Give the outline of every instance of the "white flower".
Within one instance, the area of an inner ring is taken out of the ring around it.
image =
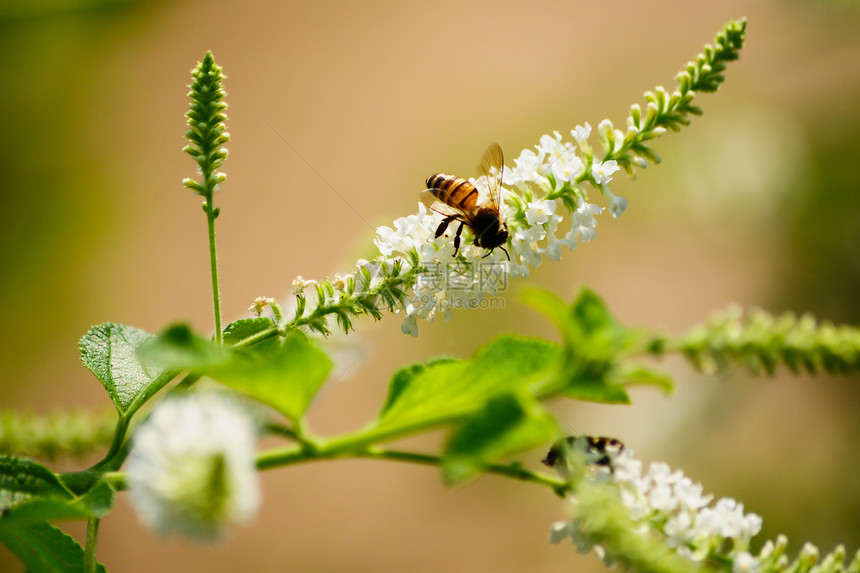
[[[749,540],[760,532],[763,524],[761,516],[752,513],[744,516],[742,521],[740,533],[741,533],[741,539],[748,541]]]
[[[744,514],[743,505],[730,498],[721,498],[710,507],[711,496],[704,496],[700,485],[694,483],[680,471],[672,469],[664,463],[652,463],[644,473],[641,461],[634,458],[631,448],[625,448],[612,461],[612,471],[601,474],[603,481],[616,487],[618,498],[627,509],[629,518],[635,522],[634,530],[644,535],[662,534],[665,544],[679,555],[697,564],[712,558],[716,561],[732,560],[735,573],[757,573],[757,562],[747,552],[751,538],[761,530],[761,518],[754,514]],[[579,532],[578,523],[588,523],[589,515],[577,515],[564,529],[561,524],[553,525],[552,540],[569,537],[574,541],[583,535]],[[609,547],[605,546],[607,557],[613,557]],[[585,479],[596,480],[595,476],[586,473]],[[573,506],[577,506],[576,498],[569,498]]]
[[[556,189],[561,188],[563,182],[573,180],[581,172],[582,162],[578,156],[574,147],[570,142],[563,142],[561,134],[555,130],[554,136],[545,135],[540,138],[540,143],[538,147],[539,153],[545,163],[538,171],[544,175],[553,175],[556,179]]]
[[[216,539],[228,523],[246,521],[255,514],[260,502],[259,480],[255,465],[254,447],[256,440],[255,426],[250,416],[237,405],[221,395],[204,393],[168,399],[158,405],[133,436],[132,447],[126,466],[131,503],[144,523],[161,534],[178,533],[201,540]]]
[[[257,297],[254,302],[248,310],[254,312],[255,315],[259,317],[262,313],[266,306],[275,304],[275,299],[268,297]]]
[[[561,260],[562,249],[566,246],[569,250],[573,250],[577,244],[576,238],[567,236],[561,239],[557,238],[554,231],[552,231],[547,233],[547,246],[545,252],[548,259],[553,261],[557,261]]]
[[[667,543],[673,547],[682,547],[688,543],[691,537],[692,527],[692,517],[689,512],[681,512],[677,514],[670,516],[664,527],[664,531],[667,536]]]
[[[539,155],[529,149],[525,149],[521,153],[519,157],[514,159],[515,167],[512,169],[505,169],[503,173],[503,181],[505,185],[512,186],[519,186],[531,182],[537,182],[542,176],[539,172],[543,163],[543,153]]]
[[[670,485],[655,485],[650,490],[648,500],[650,507],[660,512],[669,513],[673,511],[679,504]]]
[[[603,162],[595,163],[592,166],[591,171],[595,181],[599,185],[604,185],[609,183],[612,179],[612,175],[620,169],[615,159]]]
[[[514,233],[511,239],[511,245],[514,258],[518,257],[530,266],[536,268],[541,264],[542,258],[542,251],[537,243],[545,238],[546,233],[541,226],[536,226],[520,231]]]
[[[337,290],[342,292],[346,291],[349,281],[353,281],[355,277],[351,274],[347,274],[343,276],[337,273],[336,273],[333,280],[331,282],[333,287]]]
[[[573,215],[573,220],[571,228],[566,237],[571,240],[576,240],[578,236],[584,243],[589,242],[594,239],[597,221],[595,215],[600,214],[603,209],[597,205],[581,201]]]
[[[570,131],[573,141],[565,140],[558,131],[542,136],[534,149],[523,150],[513,161],[515,167],[502,166],[503,185],[499,207],[508,232],[508,242],[491,251],[473,244],[474,230],[466,224],[456,260],[454,256],[454,237],[463,226],[462,221],[452,220],[440,237],[435,236],[444,215],[419,203],[417,213],[396,219],[391,227],[382,226],[377,229],[374,241],[379,253],[372,263],[360,261],[353,276],[335,277],[323,298],[317,305],[344,305],[348,298],[361,296],[371,289],[376,300],[388,303],[395,314],[404,310],[403,332],[416,337],[419,319],[432,320],[441,315],[448,320],[454,307],[483,308],[488,296],[497,296],[501,288],[475,279],[456,285],[457,294],[452,293],[452,285],[427,279],[432,273],[421,269],[443,266],[453,262],[477,270],[483,266],[504,268],[505,278],[525,277],[545,259],[560,261],[564,252],[594,239],[597,218],[604,209],[590,202],[586,187],[590,184],[605,196],[612,216],[617,217],[626,209],[627,199],[612,194],[607,187],[619,167],[616,160],[593,163],[593,152],[588,143],[593,128],[587,123]],[[613,146],[621,145],[623,136],[607,121],[600,122],[598,129],[602,140],[615,139]],[[486,183],[483,176],[473,181],[479,193],[478,206],[488,201]],[[293,284],[294,295],[300,295],[306,287],[317,283],[299,278]],[[559,225],[567,216],[564,211],[569,215],[570,227],[560,232]],[[389,279],[393,290],[379,292],[378,287]]]
[[[587,145],[587,141],[591,134],[591,126],[586,122],[584,126],[576,126],[575,129],[571,131],[571,135],[572,135],[574,139],[581,148],[586,145]]]
[[[627,199],[621,196],[616,196],[610,192],[608,188],[603,189],[604,194],[610,202],[610,211],[613,217],[617,218],[626,210],[627,204]]]
[[[744,551],[737,554],[734,559],[732,565],[732,573],[757,573],[759,570],[759,565],[757,560],[747,551]]]
[[[684,474],[678,470],[673,472],[668,464],[661,462],[653,462],[649,468],[648,475],[653,481],[654,487],[662,487],[675,484],[681,480]]]
[[[526,219],[529,225],[533,226],[538,225],[542,225],[548,222],[555,213],[557,206],[557,202],[553,200],[541,200],[528,203],[525,213]]]
[[[409,312],[409,307],[407,307],[407,312],[401,325],[401,330],[404,334],[408,334],[414,338],[418,336],[417,315],[413,312]]]
[[[406,253],[425,244],[435,231],[435,227],[440,219],[434,214],[429,214],[423,203],[418,203],[418,214],[399,218],[394,221],[394,229],[384,226],[379,227],[374,242],[382,255],[389,256],[395,252]]]
[[[549,156],[550,163],[553,159],[563,155],[565,151],[565,146],[562,140],[562,136],[558,131],[554,131],[552,136],[546,134],[541,136],[537,149],[542,156]]]
[[[300,274],[297,278],[292,281],[292,287],[294,295],[298,296],[303,293],[304,289],[309,286],[316,285],[318,281],[314,280],[304,280]]]
[[[557,161],[552,163],[550,167],[551,172],[557,183],[557,187],[561,188],[564,182],[574,182],[583,171],[584,164],[578,156],[572,155],[567,161]]]
[[[682,507],[688,510],[695,511],[707,505],[714,497],[710,495],[706,496],[702,494],[703,489],[701,484],[695,484],[688,478],[684,476],[675,486],[675,492]]]

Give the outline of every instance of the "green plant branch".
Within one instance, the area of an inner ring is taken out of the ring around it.
[[[691,115],[702,115],[702,110],[692,104],[696,92],[712,93],[716,91],[725,78],[722,72],[726,69],[726,63],[737,59],[745,41],[747,20],[743,18],[729,23],[716,35],[713,45],[706,45],[703,53],[699,54],[695,62],[688,63],[685,70],[676,75],[677,89],[671,95],[662,87],[658,87],[652,92],[646,92],[647,109],[643,117],[641,107],[637,104],[632,105],[627,121],[628,128],[626,134],[615,131],[608,119],[600,123],[599,132],[605,153],[603,161],[614,160],[630,174],[634,173],[634,166],[644,167],[646,159],[656,163],[660,163],[660,157],[644,143],[661,135],[667,130],[679,131],[680,127],[689,125]]]
[[[94,451],[108,446],[114,434],[116,419],[113,409],[106,409],[102,412],[88,412],[82,411],[58,412],[43,416],[13,412],[0,412],[0,452],[10,454],[19,454],[42,459],[52,460],[64,455],[83,457]]]
[[[127,452],[126,435],[132,418],[142,405],[151,397],[166,386],[180,372],[171,370],[163,373],[147,387],[147,391],[140,394],[128,407],[124,412],[118,412],[118,417],[110,447],[104,457],[89,469],[90,472],[106,469],[117,469],[124,460]],[[189,374],[183,382],[193,376]]]
[[[323,447],[314,448],[301,445],[259,453],[257,459],[257,468],[262,471],[303,463],[339,459],[357,458],[393,461],[438,467],[443,466],[444,460],[441,456],[429,454],[373,447],[347,452],[343,450],[330,450]],[[537,484],[550,488],[559,496],[565,495],[570,486],[567,482],[545,474],[531,471],[525,468],[518,462],[507,464],[488,464],[483,467],[484,473]],[[125,472],[105,472],[101,478],[119,492],[127,488]]]
[[[540,473],[533,472],[524,468],[519,462],[508,464],[487,464],[482,468],[485,473],[533,483],[551,488],[558,496],[563,496],[569,488],[569,484],[565,481]],[[356,457],[413,463],[440,467],[444,462],[443,458],[434,455],[394,450],[372,449],[357,453]]]
[[[833,374],[843,374],[860,371],[860,328],[845,325],[837,326],[827,321],[818,322],[811,314],[798,316],[790,311],[776,316],[755,308],[745,314],[739,307],[733,306],[713,314],[707,321],[678,337],[650,335],[643,338],[643,351],[658,356],[671,352],[681,353],[697,370],[708,374],[724,371],[735,365],[755,375],[765,374],[772,375],[781,364],[796,374],[803,371],[813,374],[823,371]]]
[[[326,324],[326,316],[335,315],[340,326],[347,332],[353,328],[352,318],[364,315],[371,315],[377,320],[381,318],[383,309],[393,310],[402,302],[405,291],[413,285],[417,276],[423,269],[417,264],[417,252],[413,267],[401,274],[401,265],[394,265],[382,275],[377,285],[370,286],[374,277],[358,272],[358,278],[351,276],[341,280],[337,285],[328,280],[316,285],[316,304],[311,311],[307,312],[308,298],[302,291],[308,284],[296,288],[296,307],[295,316],[289,322],[261,330],[237,342],[233,346],[237,348],[248,348],[279,335],[283,335],[292,330],[305,328],[327,335],[331,333]]]
[[[215,341],[220,344],[223,343],[223,335],[221,313],[221,305],[218,266],[217,251],[215,233],[215,219],[217,215],[212,203],[211,194],[207,199],[207,203],[204,209],[207,215],[208,238],[209,242],[210,266],[214,314],[214,321]]]
[[[214,193],[226,178],[225,174],[217,171],[228,155],[224,145],[230,138],[225,126],[227,104],[224,101],[226,93],[221,85],[224,78],[221,67],[216,64],[211,52],[207,52],[202,61],[191,71],[193,80],[189,94],[191,105],[186,115],[188,127],[186,137],[192,143],[182,149],[192,156],[198,165],[202,180],[198,182],[189,178],[183,180],[183,185],[204,198],[203,209],[207,217],[210,263],[215,329],[215,339],[219,344],[223,342],[220,293],[215,235],[215,222],[221,210],[214,206]]]
[[[120,414],[117,421],[112,441],[108,451],[103,458],[90,469],[95,470],[113,465],[112,462],[114,458],[122,449],[125,442],[125,439],[132,416]]]
[[[420,263],[417,251],[410,255],[410,267],[404,272],[402,261],[397,260],[390,264],[379,263],[376,276],[372,276],[367,266],[361,267],[355,276],[339,277],[337,281],[325,280],[318,283],[295,281],[294,286],[297,303],[295,317],[281,328],[283,333],[291,329],[305,327],[326,335],[330,334],[326,317],[334,314],[339,326],[347,333],[353,329],[352,318],[368,314],[378,321],[382,316],[381,308],[393,311],[406,305],[406,292],[413,287],[420,273],[427,271]],[[312,311],[307,312],[307,298],[302,291],[309,284],[314,284],[316,292],[316,303]],[[375,279],[380,281],[373,285]]]
[[[98,564],[95,552],[96,548],[97,536],[100,519],[96,518],[90,518],[87,525],[86,542],[84,558],[84,573],[96,573]]]
[[[127,489],[127,480],[124,472],[116,471],[102,473],[101,479],[115,490],[120,491]]]
[[[352,456],[359,452],[369,451],[375,444],[403,437],[431,427],[425,420],[409,426],[401,425],[390,428],[377,428],[371,427],[363,431],[325,440],[312,440],[306,437],[300,445],[274,449],[259,454],[257,462],[259,469],[267,469],[315,459],[329,459]]]
[[[436,455],[371,447],[346,451],[341,445],[330,449],[323,445],[316,449],[311,449],[296,447],[267,451],[258,455],[257,466],[260,471],[301,463],[325,460],[353,458],[373,459],[411,463],[439,467],[443,465],[445,459]],[[550,488],[558,495],[563,495],[569,487],[569,483],[550,476],[525,469],[521,464],[515,462],[510,464],[487,464],[481,469],[485,473],[537,484]]]

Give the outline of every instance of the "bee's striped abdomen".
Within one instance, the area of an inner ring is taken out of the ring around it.
[[[450,175],[440,173],[430,176],[426,181],[427,187],[439,201],[465,212],[470,212],[476,207],[478,198],[478,192],[474,185],[465,179]]]

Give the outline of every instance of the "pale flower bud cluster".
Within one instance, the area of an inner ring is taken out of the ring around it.
[[[256,428],[252,417],[230,398],[212,393],[195,393],[161,402],[134,434],[126,469],[131,502],[141,520],[151,528],[162,534],[177,532],[191,538],[209,540],[217,538],[228,524],[247,520],[255,514],[260,502],[259,480],[255,465]]]
[[[704,494],[701,484],[695,483],[678,470],[672,471],[666,463],[652,462],[644,472],[642,462],[634,457],[629,447],[616,456],[610,469],[605,468],[599,474],[600,479],[615,486],[621,501],[626,508],[632,521],[639,525],[638,532],[643,535],[661,534],[664,543],[678,555],[697,564],[714,557],[734,563],[736,571],[755,571],[755,564],[748,551],[751,538],[761,531],[762,519],[758,515],[744,512],[743,504],[729,498],[721,498],[712,504],[713,496]],[[602,559],[612,562],[611,552],[596,545],[579,531],[580,515],[569,521],[556,522],[551,529],[551,542],[557,542],[569,537],[583,553],[594,549]],[[571,502],[576,506],[576,498],[571,498]]]

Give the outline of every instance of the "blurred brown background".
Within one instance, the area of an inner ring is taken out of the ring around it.
[[[94,323],[113,320],[154,331],[179,318],[204,331],[211,328],[206,232],[199,200],[179,184],[195,167],[182,151],[189,71],[209,48],[226,71],[231,135],[218,231],[225,315],[238,319],[257,295],[285,296],[295,275],[318,277],[347,271],[368,246],[374,227],[412,212],[425,176],[441,170],[469,176],[487,142],[498,140],[510,159],[545,133],[608,117],[622,127],[629,106],[657,84],[666,85],[728,19],[749,16],[748,42],[720,94],[697,99],[706,115],[655,144],[665,161],[630,183],[620,176],[612,189],[631,201],[622,219],[600,218],[596,241],[514,283],[502,312],[458,312],[451,323],[422,324],[419,339],[402,336],[398,316],[362,325],[350,353],[364,356],[327,390],[312,412],[313,428],[324,434],[355,428],[371,418],[385,393],[387,378],[399,365],[444,354],[464,356],[505,330],[555,337],[548,324],[517,302],[522,286],[543,286],[568,297],[583,283],[596,289],[623,322],[681,331],[730,301],[776,311],[809,310],[838,322],[860,323],[860,206],[857,165],[860,154],[860,14],[851,2],[565,2],[310,3],[51,1],[0,4],[0,134],[0,328],[1,408],[44,413],[72,407],[95,411],[110,407],[102,388],[78,362],[76,340]],[[337,461],[265,473],[265,507],[251,528],[238,528],[216,548],[156,538],[138,524],[123,496],[100,530],[99,556],[111,571],[520,571],[603,570],[595,559],[547,542],[549,523],[563,516],[563,504],[543,489],[493,477],[447,491],[433,469],[368,461]],[[680,388],[670,399],[640,390],[629,408],[560,403],[554,406],[577,431],[618,436],[646,460],[667,460],[717,494],[734,497],[765,518],[762,538],[788,532],[795,552],[806,539],[828,551],[840,540],[853,552],[860,544],[860,459],[857,378],[703,378],[671,360]],[[0,547],[0,570],[19,570],[9,552]],[[66,528],[80,538],[83,528],[77,523]]]

